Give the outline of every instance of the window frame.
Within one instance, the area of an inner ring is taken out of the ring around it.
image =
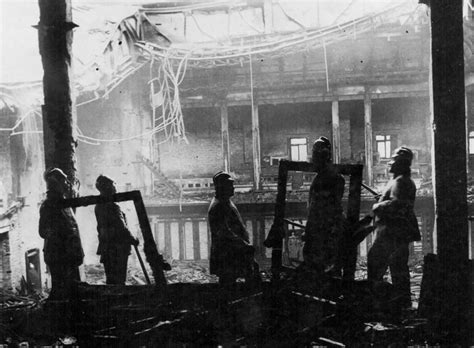
[[[288,156],[291,161],[305,161],[305,163],[308,159],[308,139],[307,137],[299,136],[292,136],[288,138],[289,154]],[[301,155],[300,157],[301,152],[300,148],[302,147],[305,146],[306,148],[306,158],[301,158]],[[293,147],[297,147],[298,159],[293,158],[292,153]],[[304,140],[304,144],[292,144],[293,139],[294,140]]]
[[[376,134],[375,137],[375,144],[376,150],[382,160],[386,160],[391,158],[392,148],[392,141],[393,139],[391,134]],[[379,144],[383,144],[385,153],[382,153],[379,149]],[[383,140],[378,140],[377,138],[379,137],[383,137]],[[387,147],[387,143],[388,145],[388,150]]]

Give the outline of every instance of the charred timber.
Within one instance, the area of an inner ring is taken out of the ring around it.
[[[431,10],[431,58],[432,93],[431,98],[433,114],[433,150],[432,155],[435,202],[435,218],[437,238],[437,250],[441,267],[441,277],[439,278],[438,295],[442,299],[438,315],[438,332],[447,332],[453,342],[459,339],[461,344],[468,336],[469,310],[472,294],[469,284],[469,271],[466,266],[468,258],[468,220],[466,158],[466,141],[464,63],[463,19],[463,2],[459,0],[432,0],[428,2]]]
[[[44,103],[42,107],[43,117],[43,126],[45,161],[46,168],[58,167],[64,171],[72,183],[76,184],[76,161],[75,150],[77,146],[77,141],[74,129],[76,122],[76,118],[72,94],[72,69],[71,65],[73,36],[72,29],[78,26],[72,22],[71,0],[39,0],[40,20],[38,25],[39,49],[41,55],[44,72],[43,81]]]

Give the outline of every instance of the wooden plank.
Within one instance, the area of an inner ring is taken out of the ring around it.
[[[359,220],[360,216],[361,193],[361,189],[363,170],[363,165],[352,165],[350,171],[348,203],[346,217],[349,226],[356,226]],[[353,280],[355,275],[357,256],[357,251],[358,245],[353,243],[352,236],[354,231],[350,228],[346,228],[343,240],[343,246],[344,250],[341,255],[342,259],[343,278],[347,280]],[[348,171],[349,167],[345,170]]]
[[[200,254],[202,259],[208,259],[209,257],[210,243],[209,234],[209,230],[208,226],[207,221],[200,221],[199,224],[200,244]]]
[[[173,258],[181,260],[185,260],[185,251],[184,230],[184,223],[181,219],[181,221],[175,223],[176,228],[171,230],[172,236],[172,242],[173,248],[175,252],[174,253]]]
[[[339,109],[339,103],[337,99],[332,101],[332,145],[333,159],[333,163],[340,163],[341,157],[341,143],[340,132]]]
[[[171,233],[171,229],[170,222],[165,222],[165,255],[166,253],[167,257],[171,257],[172,256],[172,252]]]
[[[192,224],[193,242],[193,246],[194,260],[201,260],[200,244],[199,225],[199,221],[193,219]]]
[[[369,186],[373,186],[373,141],[372,136],[373,138],[372,125],[372,117],[371,98],[369,93],[366,93],[364,97],[364,126],[365,148],[365,158],[366,172],[367,182]]]
[[[253,232],[256,239],[260,241],[264,241],[266,237],[265,232],[265,223],[263,218],[260,218],[256,219],[252,219]],[[259,257],[264,258],[266,258],[266,248],[261,248],[262,244],[259,244]]]
[[[148,262],[152,270],[155,281],[155,284],[159,287],[165,287],[167,283],[166,279],[164,275],[163,264],[163,260],[162,255],[159,254],[153,237],[149,221],[147,216],[146,209],[139,191],[131,191],[135,193],[135,199],[133,200],[144,241],[144,251]]]
[[[230,147],[228,119],[228,109],[227,105],[224,101],[220,106],[221,128],[222,153],[223,155],[223,166],[225,171],[230,171]]]
[[[184,221],[182,225],[182,231],[184,241],[183,246],[184,251],[182,259],[187,260],[192,260],[195,258],[194,253],[194,243],[193,222],[191,221]]]
[[[271,266],[273,277],[272,279],[278,280],[282,264],[283,232],[282,228],[284,223],[286,200],[286,192],[288,177],[288,172],[290,163],[296,163],[284,160],[280,160],[278,176],[278,189],[275,207],[274,221],[271,229],[264,243],[266,247],[272,247],[272,259]],[[271,242],[271,238],[275,239],[275,241]],[[308,164],[310,163],[300,162],[302,166],[302,163]]]

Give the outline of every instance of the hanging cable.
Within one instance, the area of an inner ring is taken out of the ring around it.
[[[342,18],[347,12],[358,0],[351,0],[351,1],[345,8],[336,18],[332,23],[331,25],[336,25],[340,18]]]
[[[241,10],[239,10],[239,15],[245,24],[252,29],[261,34],[264,34],[265,32],[265,31],[260,29],[253,25],[245,19],[244,15],[243,15]]]
[[[287,13],[281,5],[282,4],[278,2],[277,4],[286,18],[297,25],[304,30],[308,29],[307,28],[307,27],[302,24],[294,18]]]
[[[193,20],[198,30],[205,36],[211,39],[212,40],[217,42],[218,41],[217,38],[213,37],[213,36],[203,31],[193,14],[191,12],[191,17]]]
[[[264,55],[269,54],[274,54],[281,56],[290,53],[294,53],[294,47],[301,45],[305,45],[312,43],[314,48],[319,47],[323,36],[326,44],[346,39],[351,33],[361,32],[373,29],[374,19],[388,15],[393,16],[393,12],[398,9],[402,9],[400,5],[395,5],[378,13],[351,20],[345,23],[334,25],[324,29],[316,28],[312,28],[289,34],[282,39],[274,40],[270,42],[266,41],[259,44],[234,46],[212,47],[204,47],[201,45],[199,49],[191,48],[164,47],[151,43],[137,42],[135,44],[152,54],[163,57],[167,51],[167,59],[181,60],[183,55],[188,55],[188,60],[195,65],[199,64],[211,67],[216,66],[207,62],[214,60],[222,62],[222,64],[229,65],[225,60],[230,59],[236,59],[233,63],[238,64],[237,59],[245,57],[251,54],[254,56],[258,54]],[[267,38],[272,36],[265,35]],[[303,47],[304,50],[309,47]],[[328,36],[332,34],[332,38]]]

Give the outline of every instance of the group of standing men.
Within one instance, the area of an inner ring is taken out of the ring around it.
[[[80,280],[79,267],[83,262],[84,254],[79,233],[78,227],[73,209],[64,207],[63,202],[72,187],[65,173],[60,168],[53,168],[45,173],[44,177],[47,187],[46,197],[40,208],[39,234],[44,240],[44,259],[51,275],[52,282],[50,299],[66,299],[70,297],[75,287]],[[100,257],[100,261],[104,266],[107,284],[124,284],[126,279],[128,257],[131,250],[131,245],[138,245],[138,240],[130,233],[125,215],[117,204],[112,202],[97,204],[95,208],[95,213],[99,240],[97,252]],[[115,183],[111,178],[101,175],[97,178],[96,187],[102,196],[110,196],[116,193]]]
[[[368,254],[368,280],[375,282],[381,281],[389,266],[396,295],[402,307],[411,307],[410,290],[410,278],[408,266],[409,243],[421,239],[414,211],[416,188],[410,176],[413,153],[406,147],[400,147],[395,152],[389,167],[393,177],[378,202],[373,207],[371,215],[374,220],[376,239]],[[349,233],[343,212],[342,204],[345,182],[332,163],[331,144],[327,138],[321,137],[314,142],[312,150],[312,161],[317,174],[313,180],[309,193],[307,225],[305,229],[303,254],[304,260],[303,267],[321,275],[337,273],[345,253],[343,239]],[[254,258],[255,249],[250,242],[249,234],[236,206],[231,199],[234,194],[233,178],[227,173],[221,171],[213,176],[215,195],[209,207],[208,218],[211,234],[210,272],[218,276],[221,284],[231,286],[240,277],[253,284],[260,282],[259,268]],[[55,168],[46,172],[47,196],[40,209],[39,234],[45,239],[44,256],[52,277],[52,298],[67,297],[74,285],[80,280],[78,267],[82,264],[84,255],[77,225],[72,209],[62,207],[61,203],[71,186],[62,170]],[[105,268],[107,284],[124,284],[131,245],[138,245],[138,241],[129,231],[125,215],[115,202],[95,205],[99,243],[97,253]],[[115,181],[101,174],[97,179],[96,186],[102,196],[110,196],[116,193]]]
[[[372,210],[371,215],[375,229],[376,239],[368,254],[368,280],[375,284],[381,281],[389,267],[395,292],[394,300],[403,308],[411,307],[410,284],[410,276],[408,267],[409,243],[420,240],[420,234],[414,210],[416,187],[410,176],[413,157],[412,151],[406,147],[396,149],[389,165],[392,178]],[[343,213],[342,200],[345,184],[344,177],[338,173],[332,162],[331,143],[327,138],[321,137],[314,142],[312,150],[312,162],[317,173],[310,187],[309,195],[307,224],[305,229],[303,253],[304,261],[301,269],[310,270],[321,275],[337,275],[342,267],[342,261],[349,250],[345,249],[348,236],[353,232],[347,224]],[[254,260],[254,248],[250,245],[248,233],[237,209],[230,199],[234,192],[233,181],[228,173],[220,172],[214,176],[216,195],[211,204],[208,212],[212,241],[210,261],[210,272],[219,276],[222,283],[232,283],[239,277],[254,280],[258,277],[258,268]]]

